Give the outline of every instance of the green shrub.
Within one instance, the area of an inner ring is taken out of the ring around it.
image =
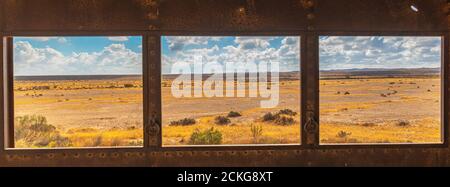
[[[57,131],[55,126],[48,124],[46,119],[44,116],[36,115],[26,115],[24,116],[20,116],[15,118],[15,127],[14,132],[15,140],[22,143],[20,144],[27,147],[66,147],[71,145],[70,140],[66,137],[61,136],[59,132]]]
[[[243,116],[238,112],[234,111],[230,111],[227,116],[228,117],[232,118],[233,117],[238,117]]]
[[[226,125],[232,122],[231,121],[228,117],[221,116],[217,116],[215,119],[215,124],[220,125]]]
[[[175,121],[171,121],[169,125],[172,126],[183,126],[194,125],[196,123],[195,119],[191,118],[186,118],[179,120]]]
[[[198,130],[200,129],[195,129],[190,138],[189,144],[194,145],[206,145],[217,144],[221,144],[222,140],[222,134],[220,131],[216,130],[213,129],[215,128],[211,128],[203,131]]]

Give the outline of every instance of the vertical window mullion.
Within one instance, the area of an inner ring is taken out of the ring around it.
[[[145,131],[147,146],[145,147],[151,147],[156,148],[161,147],[162,138],[161,135],[161,86],[161,63],[160,50],[161,46],[160,41],[160,37],[156,34],[152,34],[147,36],[146,42],[147,46],[146,53],[148,58],[147,62],[148,69],[147,67],[148,72],[146,76],[148,80],[146,91],[148,100],[148,109],[146,113],[147,117]]]
[[[440,90],[443,90],[442,96],[442,100],[441,98],[443,104],[442,108],[443,112],[442,120],[443,122],[441,128],[441,132],[443,132],[442,136],[441,137],[443,138],[442,142],[446,145],[448,146],[449,140],[449,107],[448,98],[450,94],[449,85],[450,78],[449,77],[450,68],[449,57],[450,47],[449,49],[450,43],[450,37],[448,33],[443,36],[441,47],[442,45],[441,52],[441,62],[444,64],[441,66],[445,68],[443,68],[443,72],[442,74],[443,78],[441,78],[443,81],[443,88]]]
[[[1,66],[0,67],[0,83],[1,81],[0,90],[0,98],[1,115],[0,119],[1,123],[0,128],[0,137],[1,135],[0,142],[0,152],[4,150],[5,148],[6,139],[7,135],[5,129],[6,125],[5,121],[5,116],[4,93],[4,65],[6,62],[6,60],[4,54],[5,49],[6,49],[4,44],[6,40],[3,36],[4,35],[0,35],[1,40],[0,45],[0,59],[2,62]]]
[[[13,92],[13,37],[7,37],[4,44],[5,46],[5,63],[3,67],[5,68],[3,73],[6,74],[2,77],[5,79],[3,83],[4,83],[4,89],[6,90],[4,100],[4,109],[6,113],[4,122],[5,126],[5,144],[6,148],[15,148],[14,141],[14,123],[13,119],[14,119]]]
[[[318,88],[319,82],[319,58],[318,54],[319,46],[319,38],[316,34],[312,34],[308,33],[302,39],[302,60],[303,64],[301,73],[302,77],[303,90],[302,93],[303,98],[302,109],[302,145],[309,147],[313,147],[319,145],[319,128],[318,124],[319,104],[319,92]]]

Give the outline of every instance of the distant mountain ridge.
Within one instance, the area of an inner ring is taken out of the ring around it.
[[[331,70],[320,70],[320,76],[326,78],[356,76],[369,76],[388,77],[411,76],[429,76],[440,75],[441,71],[441,68],[397,68],[393,69],[381,68],[355,68],[351,69]],[[15,80],[79,80],[101,80],[124,79],[142,79],[142,75],[34,75],[32,76],[14,76]],[[279,72],[279,79],[296,79],[300,78],[300,71],[292,71],[290,72]],[[162,74],[163,79],[169,79],[169,80],[177,78],[180,74]],[[212,75],[210,74],[203,74],[203,79],[206,79]],[[257,74],[253,72],[249,74],[247,71],[246,76]],[[233,73],[224,73],[227,76],[231,76]],[[243,73],[234,73],[234,76],[235,75]]]
[[[141,79],[142,75],[33,75],[31,76],[14,76],[15,81],[16,80],[102,80],[121,79]]]
[[[363,68],[359,69],[353,69],[331,70],[326,70],[320,71],[320,73],[321,77],[334,76],[385,76],[389,77],[398,76],[422,76],[439,75],[441,72],[441,68],[395,68],[391,69],[385,68]]]

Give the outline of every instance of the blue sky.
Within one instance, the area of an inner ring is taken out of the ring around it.
[[[15,75],[81,75],[104,74],[142,74],[142,37],[138,36],[121,36],[111,37],[89,36],[87,37],[14,37],[14,71]]]
[[[80,75],[103,74],[142,74],[142,38],[138,36],[117,36],[115,37],[14,37],[14,75]],[[186,62],[192,64],[195,60],[194,56],[201,56],[204,62],[215,62],[221,64],[228,62],[240,63],[250,62],[254,63],[276,61],[280,62],[280,71],[298,71],[300,67],[300,37],[292,36],[272,36],[268,37],[246,36],[242,37],[228,36],[163,36],[161,40],[162,48],[162,74],[171,73],[172,66],[177,62]],[[319,42],[320,70],[366,68],[405,68],[440,67],[441,37],[388,37],[366,36],[361,37],[347,36],[340,36],[328,37],[322,36]]]

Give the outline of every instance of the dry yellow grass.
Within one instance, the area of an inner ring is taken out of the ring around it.
[[[62,136],[70,139],[70,147],[127,146],[143,146],[142,104],[143,100],[142,87],[142,82],[135,77],[127,78],[122,79],[100,80],[64,80],[52,81],[48,80],[22,81],[19,80],[14,82],[14,99],[15,116],[36,115],[40,115],[46,117],[48,123],[56,127]],[[17,147],[26,147],[24,143],[18,142]]]
[[[82,128],[78,129],[72,129],[67,132],[62,134],[63,136],[68,137],[73,147],[99,147],[120,146],[143,146],[143,129],[120,129],[100,130],[91,128],[85,129],[87,128]]]
[[[440,142],[440,78],[390,78],[374,79],[362,78],[358,79],[324,80],[320,81],[320,135],[321,143],[428,143]],[[57,127],[61,135],[69,139],[72,147],[121,146],[139,146],[143,145],[142,116],[142,81],[130,80],[54,81],[15,81],[15,116],[39,114],[46,117],[49,123]],[[174,98],[170,92],[170,81],[165,80],[162,84],[163,118],[162,140],[164,145],[186,145],[195,129],[203,130],[213,127],[223,134],[222,144],[254,144],[250,125],[259,125],[263,128],[258,144],[300,144],[300,80],[280,81],[280,102],[278,107],[270,109],[259,108],[259,102],[266,98]],[[290,109],[298,113],[294,118],[296,122],[292,125],[283,126],[270,122],[261,122],[262,116],[268,112],[276,112],[282,109]],[[232,118],[229,125],[214,125],[214,118],[220,115],[225,116],[230,111],[239,111],[242,117]],[[171,121],[183,119],[184,118],[194,118],[198,123],[188,126],[168,126]],[[409,123],[403,126],[396,124],[403,119]],[[17,141],[18,147],[25,144]],[[125,84],[135,85],[127,88]],[[39,85],[41,89],[34,89]]]
[[[321,142],[325,144],[330,143],[440,143],[441,141],[439,122],[435,120],[426,119],[415,122],[407,127],[399,126],[392,124],[367,125],[363,124],[352,125],[346,124],[333,124],[321,123],[320,130]],[[351,134],[344,137],[339,137],[339,132],[343,131]],[[429,125],[423,125],[425,124],[431,124]]]
[[[262,134],[258,142],[261,144],[300,144],[300,128],[299,124],[287,126],[282,126],[264,122],[258,122],[242,124],[220,125],[216,125],[212,122],[210,122],[211,118],[201,119],[198,124],[190,126],[168,126],[164,127],[162,137],[163,135],[163,141],[165,145],[184,145],[188,144],[191,134],[196,129],[202,130],[212,128],[219,130],[223,136],[222,144],[252,144],[254,143],[251,132],[251,124],[258,125],[262,125]]]

